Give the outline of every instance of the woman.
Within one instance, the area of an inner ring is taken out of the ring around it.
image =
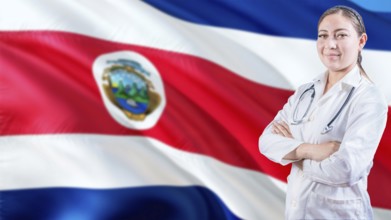
[[[320,18],[318,24],[318,31],[317,48],[319,57],[327,70],[312,81],[299,87],[265,130],[259,140],[259,146],[261,153],[273,161],[284,165],[292,163],[291,173],[288,178],[288,186],[286,202],[286,219],[373,219],[373,214],[367,189],[367,178],[373,163],[373,158],[386,124],[388,107],[384,97],[369,79],[361,65],[361,52],[367,40],[367,36],[362,18],[354,9],[343,6],[336,6],[327,10]]]

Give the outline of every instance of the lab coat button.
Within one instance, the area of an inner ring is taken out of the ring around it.
[[[292,200],[291,202],[291,206],[294,208],[295,208],[297,204],[296,200]]]

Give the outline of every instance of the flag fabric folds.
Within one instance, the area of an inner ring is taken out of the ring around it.
[[[363,66],[391,104],[391,90],[388,83],[391,79],[389,63],[391,59],[391,12],[376,12],[350,1],[315,2],[308,0],[298,2],[274,1],[206,1],[153,0],[139,1],[32,1],[16,0],[2,5],[0,12],[0,219],[239,219],[283,219],[286,179],[289,169],[271,162],[259,153],[257,143],[260,134],[298,85],[309,81],[324,70],[316,54],[317,19],[323,11],[334,5],[343,4],[356,8],[364,19],[370,39],[363,53]],[[391,219],[391,163],[389,159],[391,140],[391,126],[389,121],[370,172],[368,189],[377,219]]]

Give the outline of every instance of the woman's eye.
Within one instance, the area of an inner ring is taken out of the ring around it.
[[[325,34],[320,34],[319,33],[318,38],[326,38],[328,36]]]
[[[337,38],[343,38],[347,36],[347,34],[337,34]]]

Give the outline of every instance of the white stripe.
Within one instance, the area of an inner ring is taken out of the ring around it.
[[[229,38],[241,45],[243,50],[250,50],[255,54],[271,65],[279,73],[284,76],[291,85],[295,88],[306,82],[310,81],[319,74],[326,70],[321,62],[317,54],[315,41],[299,39],[276,37],[272,37],[264,35],[250,33],[241,31],[225,29],[209,28],[214,30],[227,38]],[[391,80],[391,68],[389,63],[391,59],[391,52],[370,50],[366,50],[362,51],[363,61],[362,65],[369,76],[381,90],[384,94],[390,106],[391,103],[391,87],[388,85]],[[268,83],[266,82],[257,81],[261,83]]]
[[[311,80],[315,76],[322,72],[324,68],[318,58],[315,41],[280,37],[275,37],[242,31],[211,27],[194,24],[182,21],[165,14],[140,1],[119,0],[115,1],[58,1],[44,0],[32,1],[14,0],[2,5],[0,9],[0,30],[55,30],[73,32],[112,41],[145,46],[188,54],[207,59],[221,65],[246,78],[259,83],[286,89],[295,89],[300,85]],[[391,52],[366,50],[362,53],[364,58],[363,64],[370,76],[385,94],[387,99],[391,105],[391,87],[386,83],[391,81],[389,61],[391,57]]]
[[[52,30],[65,31],[87,35],[107,40],[156,48],[188,54],[208,59],[250,79],[279,87],[290,88],[289,83],[268,64],[250,51],[244,51],[239,44],[209,30],[205,30],[202,26],[189,24],[171,17],[140,1],[119,0],[110,2],[106,1],[58,1],[45,0],[33,1],[14,0],[0,8],[0,30]],[[246,63],[241,62],[246,59]]]
[[[0,138],[0,190],[53,187],[75,187],[104,189],[111,188],[168,185],[173,186],[188,186],[193,185],[204,186],[215,192],[234,213],[245,219],[283,219],[285,194],[281,188],[286,188],[286,184],[261,173],[228,165],[212,158],[175,149],[152,138],[100,135],[42,135],[38,136],[13,136]],[[376,219],[391,219],[391,210],[385,210],[375,209],[375,213],[381,217]]]
[[[266,175],[256,172],[231,166],[209,157],[177,150],[158,141],[150,138],[119,136],[87,135],[43,135],[39,136],[12,136],[0,138],[0,189],[5,190],[31,188],[58,187],[74,187],[103,189],[108,188],[168,185],[173,186],[204,186],[215,192],[234,213],[245,219],[279,219],[284,207],[283,202],[285,194],[276,188]]]
[[[379,220],[387,220],[391,219],[391,210],[383,209],[379,208],[375,208],[373,209],[374,211],[374,219]]]

